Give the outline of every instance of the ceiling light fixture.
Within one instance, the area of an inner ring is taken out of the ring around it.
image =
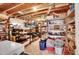
[[[18,12],[19,14],[23,14],[23,12],[19,11]]]
[[[33,11],[37,11],[37,7],[32,7]]]
[[[40,21],[39,17],[37,20],[38,21]]]

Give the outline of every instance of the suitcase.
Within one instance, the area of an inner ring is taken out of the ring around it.
[[[39,46],[40,50],[45,50],[46,48],[46,40],[42,40],[39,42]]]

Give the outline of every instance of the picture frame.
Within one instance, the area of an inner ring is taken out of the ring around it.
[[[60,25],[54,25],[54,30],[60,30]]]

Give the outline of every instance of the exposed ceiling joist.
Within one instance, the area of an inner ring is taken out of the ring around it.
[[[37,11],[44,10],[44,9],[48,9],[49,7],[54,8],[54,3],[50,4],[51,3],[44,3],[46,4],[42,4],[34,6],[35,8],[36,6]],[[22,14],[32,13],[33,12],[37,12],[35,11],[34,11],[32,7],[31,8],[27,8],[27,9],[21,11]],[[68,4],[55,4],[55,7],[59,7],[67,5]],[[18,15],[20,14],[16,13],[14,15],[18,14]]]
[[[36,4],[38,3],[24,3],[20,4],[7,10],[3,12],[7,12],[9,14],[13,14],[21,10],[26,9],[32,7],[36,5],[39,5],[41,3]]]
[[[2,12],[7,12],[11,10],[20,6],[24,4],[24,3],[17,5],[4,11]]]
[[[68,8],[69,10],[69,5],[64,5],[66,6],[57,7],[53,9],[52,8],[50,12],[54,12],[58,13],[67,12]],[[49,9],[44,9],[46,10],[43,10],[36,12],[26,14],[22,15],[18,16],[20,17],[25,16],[33,16],[41,14],[47,14],[48,10]]]
[[[20,3],[1,3],[0,5],[0,9],[1,13],[6,10],[15,6],[19,4]]]
[[[66,12],[68,10],[69,6],[69,4],[65,3],[55,3],[55,8],[53,8],[54,3],[2,3],[4,4],[0,4],[0,6],[3,6],[1,7],[0,7],[3,11],[3,12],[13,16],[16,17],[17,16],[21,17],[26,16],[33,16],[43,14],[47,14],[48,10],[49,7],[52,6],[51,12],[62,13],[62,12]],[[33,11],[32,7],[39,6],[41,5],[43,7],[39,7],[37,11]],[[24,12],[23,13],[23,14],[18,13],[20,14],[17,13],[20,11]],[[4,9],[4,6],[8,6],[6,7]]]
[[[1,6],[3,3],[0,3]]]

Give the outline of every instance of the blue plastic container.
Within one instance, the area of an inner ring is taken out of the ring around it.
[[[39,46],[40,50],[45,50],[46,48],[46,40],[42,40],[39,42]]]

